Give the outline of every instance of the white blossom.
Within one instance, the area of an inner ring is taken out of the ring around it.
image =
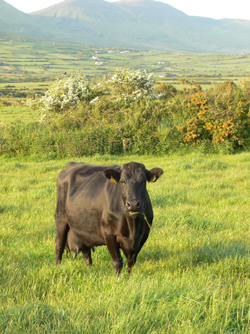
[[[59,112],[64,110],[70,107],[78,104],[84,100],[89,100],[93,97],[94,89],[89,88],[86,78],[82,71],[77,71],[76,73],[72,71],[69,77],[64,78],[60,79],[58,77],[55,82],[45,94],[38,102],[42,107],[45,116],[48,113],[56,111]]]
[[[89,102],[91,103],[89,104],[95,104],[99,102],[99,98],[98,96]]]
[[[154,85],[155,83],[153,74],[147,74],[146,71],[137,70],[135,71],[126,68],[122,68],[116,70],[112,77],[110,78],[109,82],[115,89],[123,98],[124,100],[131,99],[135,100],[140,99],[155,99],[156,97],[154,93]]]

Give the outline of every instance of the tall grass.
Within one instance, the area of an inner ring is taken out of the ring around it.
[[[98,156],[76,160],[94,163],[121,164],[131,161],[143,162],[147,168],[162,167],[165,172],[161,179],[154,184],[147,184],[155,214],[153,226],[148,240],[141,252],[130,277],[124,268],[119,278],[115,275],[110,257],[106,247],[99,247],[93,255],[93,267],[87,267],[79,254],[76,260],[63,258],[60,266],[55,265],[55,231],[54,217],[56,198],[56,176],[69,160],[45,161],[36,161],[1,158],[0,163],[0,280],[1,284],[0,303],[0,332],[7,333],[211,333],[250,333],[250,260],[249,256],[250,234],[250,178],[250,153],[243,153],[229,156],[217,155],[192,155],[156,157],[148,156]]]

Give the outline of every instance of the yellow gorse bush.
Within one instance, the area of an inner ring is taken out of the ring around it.
[[[244,146],[248,140],[249,136],[250,122],[250,116],[249,112],[250,108],[250,102],[249,95],[244,92],[241,88],[236,86],[233,82],[227,81],[224,84],[204,93],[200,91],[196,92],[192,89],[184,95],[184,102],[182,102],[183,109],[181,111],[185,122],[180,126],[178,126],[179,131],[183,134],[183,139],[184,143],[191,143],[195,145],[199,144],[202,140],[207,140],[215,144],[220,144],[229,141],[237,147],[240,145]],[[242,88],[246,87],[245,83]]]

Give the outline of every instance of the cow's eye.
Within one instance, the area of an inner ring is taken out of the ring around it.
[[[122,180],[120,181],[121,185],[125,186],[123,185],[125,185],[125,181]]]

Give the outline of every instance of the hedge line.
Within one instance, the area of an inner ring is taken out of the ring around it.
[[[46,156],[54,158],[88,156],[96,154],[121,154],[125,153],[134,154],[165,154],[170,152],[196,149],[207,152],[233,152],[239,150],[249,150],[250,144],[250,81],[248,80],[239,87],[232,82],[227,82],[206,92],[202,91],[200,86],[190,82],[190,88],[177,91],[170,85],[161,85],[157,88],[163,97],[157,100],[141,100],[131,103],[125,102],[112,97],[109,93],[103,93],[96,103],[83,102],[75,107],[70,108],[61,113],[51,114],[44,122],[24,124],[20,123],[10,125],[1,129],[0,134],[0,154]]]

